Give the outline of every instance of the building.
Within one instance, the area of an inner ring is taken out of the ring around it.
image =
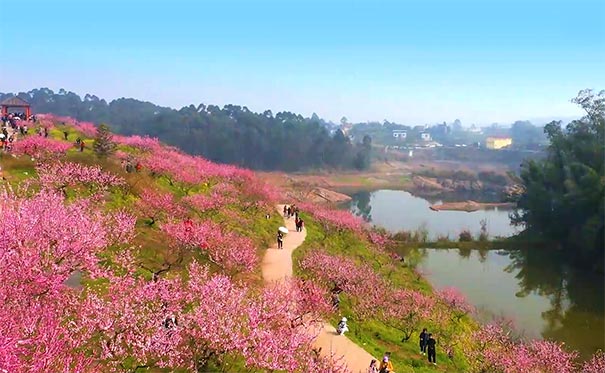
[[[30,117],[31,113],[31,109],[30,104],[26,101],[18,97],[15,96],[8,98],[1,102],[0,105],[1,114],[4,116],[14,112],[21,112],[25,114],[26,119]]]
[[[397,139],[401,141],[405,140],[407,137],[407,131],[403,130],[392,130],[392,136],[396,139]]]
[[[426,132],[421,132],[420,135],[420,139],[423,141],[431,141],[432,139],[430,133]]]
[[[489,149],[493,149],[495,150],[504,148],[510,146],[512,143],[512,138],[508,137],[488,137],[486,140],[486,148]]]

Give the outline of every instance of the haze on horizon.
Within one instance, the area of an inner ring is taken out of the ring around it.
[[[314,1],[243,1],[129,0],[51,1],[34,0],[18,14],[4,17],[0,39],[0,92],[26,91],[38,87],[63,88],[81,94],[91,93],[108,100],[121,97],[130,97],[177,108],[193,103],[244,105],[255,111],[292,111],[309,117],[313,112],[336,123],[344,115],[352,122],[388,120],[404,124],[431,123],[461,119],[464,124],[509,123],[518,119],[542,120],[580,116],[581,112],[569,100],[582,88],[605,88],[604,64],[605,60],[605,2],[594,0],[426,1]],[[9,0],[0,0],[1,8],[9,9]]]

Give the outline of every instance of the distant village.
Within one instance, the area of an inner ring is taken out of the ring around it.
[[[508,125],[494,124],[482,127],[474,125],[464,127],[459,119],[449,124],[445,122],[439,124],[429,125],[406,126],[385,121],[381,123],[363,123],[351,124],[342,119],[340,125],[335,125],[330,129],[334,132],[340,130],[353,141],[360,142],[365,135],[371,136],[373,145],[381,145],[393,149],[411,150],[416,149],[445,147],[454,148],[461,148],[470,147],[486,149],[497,151],[541,151],[548,143],[542,126],[536,126],[528,121],[518,121]]]

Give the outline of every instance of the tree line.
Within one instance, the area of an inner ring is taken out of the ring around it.
[[[216,162],[227,163],[258,170],[275,170],[294,171],[323,168],[342,169],[365,169],[370,166],[371,150],[371,137],[365,136],[360,143],[355,143],[339,129],[333,133],[327,128],[329,124],[314,114],[310,119],[291,112],[281,112],[274,114],[269,110],[259,113],[252,112],[246,106],[228,105],[221,107],[214,105],[190,105],[177,110],[130,98],[121,98],[109,102],[94,95],[86,94],[83,99],[75,93],[61,89],[56,93],[46,87],[16,94],[31,104],[34,113],[51,113],[63,116],[70,116],[80,121],[109,124],[114,132],[125,135],[147,135],[158,138],[165,143],[178,147],[190,154],[202,156]],[[13,95],[0,93],[0,101]]]
[[[572,101],[580,106],[587,114],[582,118],[571,122],[565,128],[561,128],[561,122],[552,122],[546,125],[544,130],[550,142],[547,159],[541,160],[527,160],[522,166],[520,177],[524,190],[517,202],[519,210],[511,216],[513,223],[523,225],[527,231],[560,242],[563,250],[572,260],[589,266],[602,272],[605,248],[604,230],[605,222],[605,173],[604,169],[605,149],[605,90],[596,94],[591,90],[583,90]]]

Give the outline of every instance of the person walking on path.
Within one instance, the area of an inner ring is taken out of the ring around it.
[[[278,249],[283,249],[283,236],[282,232],[278,231],[277,236],[277,241]]]
[[[372,359],[368,368],[367,373],[379,373],[378,367],[377,365],[377,361],[376,359]]]
[[[283,214],[285,218],[287,215],[287,205],[284,205],[283,210]]]
[[[431,336],[433,335],[429,333],[427,342],[428,356],[429,363],[431,363],[432,362],[435,366],[436,364],[436,340]]]
[[[420,334],[419,340],[420,352],[423,355],[425,355],[427,346],[428,336],[427,330],[425,327]]]
[[[80,141],[79,145],[80,147],[80,152],[83,152],[85,145],[84,141]]]

